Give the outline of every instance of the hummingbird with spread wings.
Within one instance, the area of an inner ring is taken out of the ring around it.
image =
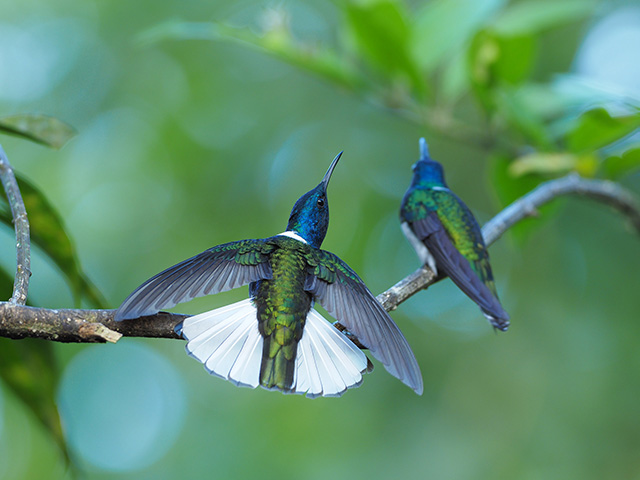
[[[186,350],[189,355],[202,363],[210,374],[226,379],[239,386],[256,387],[309,396],[339,396],[349,389],[360,385],[364,374],[372,370],[369,360],[352,339],[368,350],[392,374],[419,394],[423,391],[422,377],[415,356],[401,331],[356,273],[336,255],[320,248],[327,232],[329,217],[327,186],[342,152],[335,157],[320,184],[299,198],[292,209],[286,230],[282,233],[268,238],[243,240],[218,245],[165,270],[143,283],[124,301],[115,314],[116,321],[151,315],[195,298],[249,285],[249,298],[220,308],[187,318],[179,327],[181,335],[187,340]],[[342,330],[332,325],[314,309],[315,301],[339,321]]]
[[[425,138],[420,138],[420,160],[413,165],[413,177],[412,182],[403,199],[400,211],[400,219],[403,232],[415,250],[420,260],[438,275],[449,276],[458,287],[472,300],[478,305],[493,327],[505,332],[509,325],[509,316],[498,299],[487,248],[479,224],[467,206],[446,184],[442,165],[430,158]]]

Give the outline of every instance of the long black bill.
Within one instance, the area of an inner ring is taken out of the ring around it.
[[[324,186],[325,192],[334,169],[343,153],[343,151],[342,151],[338,154],[337,154],[324,176],[320,184]]]

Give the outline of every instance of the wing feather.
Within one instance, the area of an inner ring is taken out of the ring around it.
[[[120,320],[130,319],[153,314],[200,296],[218,293],[242,286],[255,281],[272,278],[271,268],[267,260],[270,252],[278,246],[263,240],[244,240],[220,245],[212,248],[167,269],[148,280],[135,290],[122,304],[116,312],[115,319]]]
[[[498,324],[493,324],[498,328],[507,330],[509,316],[489,288],[480,278],[473,269],[471,264],[455,247],[440,220],[435,212],[431,212],[424,218],[416,220],[412,223],[413,230],[418,238],[423,241],[428,250],[433,256],[440,271],[450,277],[462,291],[478,304],[484,313],[495,320]]]
[[[310,271],[304,288],[314,295],[317,302],[358,338],[385,367],[392,374],[420,394],[423,390],[423,382],[419,367],[410,346],[395,323],[355,272],[334,254],[319,249],[309,252]]]

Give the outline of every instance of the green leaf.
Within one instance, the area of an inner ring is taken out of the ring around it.
[[[59,446],[65,458],[69,463],[69,454],[65,440],[55,399],[55,395],[59,378],[52,343],[37,339],[12,340],[5,338],[0,338],[0,377],[5,385],[32,411],[35,416],[44,426]]]
[[[388,77],[393,77],[400,73],[405,74],[414,85],[414,89],[419,92],[425,88],[425,84],[421,80],[420,75],[409,54],[409,40],[412,33],[406,20],[406,13],[401,9],[402,4],[398,2],[382,0],[369,3],[346,3],[345,10],[348,30],[352,36],[359,53],[368,60],[371,65],[384,75]]]
[[[0,132],[18,136],[57,149],[61,148],[65,144],[78,133],[73,127],[54,117],[37,114],[20,114],[15,115],[0,117]]]
[[[247,28],[237,28],[221,23],[198,23],[192,22],[170,21],[156,26],[142,33],[138,38],[138,43],[143,46],[155,43],[165,39],[223,41],[232,43],[256,50],[286,62],[296,67],[314,74],[326,80],[357,91],[361,91],[366,88],[368,80],[332,50],[318,45],[306,45],[296,41],[288,30],[270,31],[260,35]]]
[[[639,169],[640,169],[640,146],[636,146],[626,151],[622,155],[616,156],[609,156],[603,161],[602,168],[607,178],[617,179]]]
[[[516,159],[509,165],[508,172],[514,177],[520,177],[524,175],[532,173],[549,174],[565,173],[575,168],[578,159],[577,155],[569,153],[553,153],[537,152],[522,156]]]
[[[521,83],[528,77],[532,67],[535,54],[535,39],[531,36],[504,37],[488,30],[482,30],[475,36],[469,50],[469,57],[470,73],[473,84],[484,89],[492,89],[504,84],[515,85]]]
[[[75,298],[76,303],[79,304],[81,298],[85,298],[91,305],[97,308],[106,308],[106,303],[98,290],[82,271],[75,254],[75,250],[69,237],[66,232],[62,219],[46,198],[38,189],[25,179],[16,174],[17,179],[28,217],[32,242],[39,246],[44,252],[64,274]],[[0,195],[0,220],[13,228],[13,222],[9,206],[4,195]]]
[[[514,177],[510,172],[511,158],[504,156],[498,155],[491,158],[490,169],[490,179],[502,208],[506,207],[516,200],[520,198],[534,189],[545,179],[538,175],[527,175],[518,177]],[[532,232],[541,227],[543,223],[553,216],[559,207],[558,202],[551,202],[540,209],[545,215],[534,219],[530,218],[525,219],[514,226],[510,231],[516,241],[522,244],[530,237]]]
[[[422,72],[429,73],[440,66],[461,51],[464,47],[489,18],[497,12],[506,2],[502,0],[435,0],[425,3],[424,7],[414,14],[414,34],[412,44],[412,53],[417,62],[419,68]]]
[[[596,150],[608,145],[630,134],[640,127],[640,110],[631,115],[612,117],[606,109],[602,108],[596,108],[586,112],[580,116],[573,130],[568,133],[567,140],[567,144],[569,149],[574,152]]]
[[[470,87],[470,83],[467,68],[467,59],[465,54],[461,53],[451,57],[447,63],[443,66],[442,73],[442,78],[439,84],[439,91],[442,95],[445,104],[452,104],[469,91]]]
[[[532,67],[535,53],[535,45],[533,37],[528,36],[518,37],[502,37],[489,30],[481,30],[474,38],[468,51],[468,62],[471,84],[476,97],[487,112],[491,114],[497,109],[499,100],[498,95],[503,89],[508,89],[522,82],[528,77]],[[519,121],[520,125],[531,127],[530,122]],[[516,116],[515,120],[522,120],[522,116]],[[539,131],[536,136],[540,137]]]
[[[508,170],[510,175],[517,177],[533,173],[543,175],[552,175],[554,176],[567,173],[571,171],[576,171],[582,176],[589,177],[593,176],[598,166],[597,158],[591,154],[578,155],[565,152],[536,152],[519,157],[510,164]]]
[[[493,67],[494,71],[494,76],[500,81],[508,84],[515,85],[522,83],[530,75],[536,52],[536,44],[533,36],[529,35],[523,35],[519,36],[498,36],[499,51],[499,55]]]
[[[12,296],[13,290],[14,280],[12,276],[2,268],[0,268],[0,298],[4,299],[8,299]]]
[[[538,111],[534,110],[522,95],[520,89],[504,88],[497,93],[495,97],[498,109],[504,116],[507,121],[507,125],[513,127],[525,136],[525,141],[540,149],[547,150],[551,150],[554,146],[543,118],[539,115]]]
[[[502,35],[510,35],[535,34],[547,29],[579,20],[587,17],[592,14],[596,2],[585,0],[529,0],[511,5],[500,14],[492,23],[493,30]]]

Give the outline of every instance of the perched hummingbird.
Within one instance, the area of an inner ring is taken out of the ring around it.
[[[289,393],[305,394],[309,397],[341,395],[349,388],[361,385],[363,373],[372,371],[366,355],[349,339],[354,337],[381,362],[387,370],[419,394],[423,391],[422,377],[415,357],[400,330],[356,273],[337,256],[320,248],[327,231],[329,219],[327,186],[342,152],[334,159],[319,185],[300,197],[292,209],[285,232],[269,238],[236,241],[213,247],[158,274],[141,285],[126,299],[116,312],[115,320],[124,320],[150,315],[196,297],[218,293],[249,284],[249,299],[187,318],[181,326],[181,335],[188,340],[186,348],[188,354],[203,363],[209,373],[226,379],[239,386],[262,387]],[[326,321],[313,307],[315,300],[349,332],[344,333]]]
[[[491,325],[502,331],[506,331],[509,325],[509,316],[498,300],[487,249],[478,223],[469,209],[458,196],[449,189],[445,182],[442,165],[430,158],[425,138],[420,138],[420,160],[412,166],[413,174],[412,182],[403,199],[400,214],[402,229],[421,261],[430,267],[433,272],[442,276],[449,276],[460,289],[479,306]]]

